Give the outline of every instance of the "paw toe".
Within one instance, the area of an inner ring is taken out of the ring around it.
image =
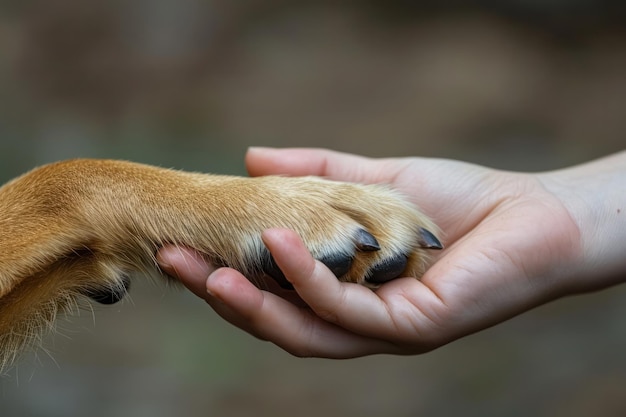
[[[337,254],[332,256],[328,256],[318,260],[325,264],[336,277],[340,277],[348,273],[352,267],[353,257],[346,254]],[[270,255],[268,260],[263,267],[263,271],[277,282],[282,289],[295,289],[286,278],[282,271],[275,262],[274,258]]]
[[[408,261],[407,255],[402,254],[394,256],[379,263],[373,267],[365,278],[365,281],[372,284],[381,284],[399,277],[405,269]]]
[[[338,254],[331,256],[320,259],[320,261],[326,265],[336,277],[340,277],[348,273],[352,265],[353,261],[353,257],[345,254]]]

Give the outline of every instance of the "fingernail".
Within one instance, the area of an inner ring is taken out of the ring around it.
[[[209,287],[212,275],[214,274],[212,273],[213,274],[209,274],[205,283],[205,289],[208,295],[213,298],[219,299],[214,292],[213,293]]]
[[[267,152],[271,152],[276,150],[277,149],[272,147],[258,146],[250,146],[252,147],[248,147],[248,152],[261,152],[259,153]]]
[[[215,281],[220,279],[220,275],[229,268],[219,268],[214,271],[208,275],[205,284],[205,289],[207,294],[212,298],[221,302],[224,302],[220,295],[219,291],[212,291],[210,287]]]

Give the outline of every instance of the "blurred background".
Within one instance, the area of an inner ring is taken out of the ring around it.
[[[621,1],[564,0],[446,1],[355,1],[99,0],[51,0],[14,2],[0,2],[0,178],[3,182],[39,164],[77,156],[119,158],[190,170],[244,175],[243,154],[250,145],[325,147],[372,156],[428,156],[460,159],[503,169],[531,171],[561,168],[626,148],[626,16]],[[0,416],[320,416],[617,416],[626,416],[626,288],[618,288],[553,303],[420,357],[373,357],[347,361],[297,359],[222,322],[205,304],[192,295],[137,280],[131,296],[119,305],[95,308],[59,322],[59,333],[0,380]]]

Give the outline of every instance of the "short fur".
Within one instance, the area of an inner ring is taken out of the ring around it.
[[[262,230],[272,227],[288,227],[298,232],[316,259],[335,253],[356,254],[351,269],[340,280],[361,283],[369,268],[396,253],[406,253],[410,257],[404,275],[420,277],[426,268],[426,251],[416,243],[416,228],[423,227],[436,232],[435,226],[413,206],[385,186],[346,184],[312,177],[292,178],[274,176],[249,178],[189,173],[122,161],[80,159],[45,165],[9,182],[0,189],[0,371],[10,365],[23,349],[37,343],[46,331],[53,328],[56,314],[70,311],[90,291],[109,288],[113,291],[124,287],[124,279],[131,271],[159,272],[155,257],[156,250],[165,244],[183,245],[199,250],[214,264],[234,267],[252,279],[262,277],[262,262],[269,257],[260,237]],[[380,242],[381,250],[372,252],[354,250],[354,236],[360,227],[368,231]]]

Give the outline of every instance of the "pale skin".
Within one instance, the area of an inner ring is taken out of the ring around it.
[[[626,281],[626,151],[567,169],[536,174],[505,172],[456,161],[422,158],[372,159],[320,149],[274,149],[256,148],[249,151],[245,160],[251,176],[278,174],[293,176],[316,175],[349,182],[390,184],[406,195],[441,227],[444,250],[436,253],[433,263],[421,280],[410,277],[390,281],[374,291],[356,284],[339,282],[325,266],[312,258],[297,234],[287,229],[268,229],[262,238],[295,291],[284,291],[269,282],[265,290],[258,289],[237,271],[227,268],[216,269],[191,250],[172,246],[163,247],[158,254],[160,265],[168,273],[179,278],[192,292],[204,300],[223,318],[258,338],[270,341],[294,355],[306,357],[348,358],[380,353],[397,354],[417,354],[431,350],[464,336],[496,324],[546,302],[573,294],[598,290]]]

